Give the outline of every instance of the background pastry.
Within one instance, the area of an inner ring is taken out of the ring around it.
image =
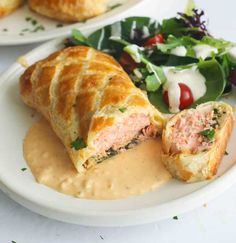
[[[16,9],[23,4],[24,1],[22,0],[0,0],[0,17],[7,15],[14,11]]]
[[[91,0],[29,0],[28,3],[30,8],[36,12],[45,16],[58,20],[67,22],[71,22],[82,21],[104,13],[107,9],[107,4],[108,0],[95,0],[97,1]]]
[[[78,171],[82,171],[84,167],[90,166],[133,146],[142,141],[155,136],[161,132],[165,121],[161,113],[156,110],[149,102],[147,97],[140,89],[136,88],[128,76],[117,62],[110,56],[91,48],[83,46],[77,46],[64,49],[53,54],[44,60],[40,61],[28,68],[22,76],[20,82],[21,95],[25,103],[41,112],[51,124],[52,127],[65,146],[71,159]]]

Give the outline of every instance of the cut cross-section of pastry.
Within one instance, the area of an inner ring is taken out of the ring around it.
[[[193,182],[212,178],[217,172],[218,167],[223,156],[233,127],[234,120],[231,106],[222,102],[208,102],[198,106],[194,109],[185,110],[172,117],[167,123],[162,135],[163,143],[163,151],[162,160],[169,172],[176,178],[189,182]]]
[[[12,12],[23,4],[24,0],[1,0],[0,3],[0,17],[10,14]]]
[[[35,108],[44,115],[51,125],[54,130],[65,146],[71,159],[78,171],[80,171],[105,159],[131,147],[148,138],[157,136],[162,131],[165,121],[161,113],[150,104],[146,95],[139,89],[135,87],[129,77],[118,63],[113,57],[89,47],[81,46],[77,46],[64,49],[53,54],[47,58],[36,63],[28,68],[21,77],[20,84],[20,90],[22,98],[26,104]]]
[[[104,13],[107,9],[107,6],[108,0],[95,0],[97,1],[91,0],[28,0],[29,7],[36,12],[45,16],[62,21],[69,22],[83,21],[92,17],[97,16]]]

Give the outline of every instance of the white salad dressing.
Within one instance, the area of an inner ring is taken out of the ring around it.
[[[149,28],[147,26],[143,26],[142,30],[143,32],[142,38],[144,39],[150,36]]]
[[[148,23],[148,27],[149,27],[153,24],[154,24],[154,28],[157,28],[159,23],[156,19],[152,18],[150,18]]]
[[[187,49],[183,46],[179,46],[177,47],[172,49],[170,53],[177,56],[186,56],[187,52]]]
[[[236,63],[236,46],[235,46],[231,48],[230,48],[228,52],[228,56],[230,60],[234,63]]]
[[[134,39],[136,26],[136,21],[133,21],[132,24],[130,32],[130,39],[133,40]]]
[[[148,23],[148,27],[150,27],[154,22],[155,24],[156,20],[152,18],[150,18]]]
[[[169,104],[170,110],[173,114],[179,112],[180,101],[180,97],[181,93],[180,92],[179,83],[183,83],[189,87],[192,93],[194,101],[195,101],[202,97],[206,92],[205,77],[201,74],[197,68],[198,67],[193,67],[188,69],[180,70],[176,70],[175,68],[171,67],[164,67],[163,69],[167,80],[163,86],[163,90],[168,92]]]
[[[143,48],[138,46],[139,45],[132,44],[127,46],[124,48],[124,52],[125,50],[128,54],[129,52],[129,54],[136,63],[140,63],[141,61],[141,56],[139,52],[139,50],[143,50]]]
[[[101,49],[102,42],[105,36],[105,29],[103,28],[102,27],[101,32],[98,42],[97,47],[98,50],[102,50]]]
[[[218,49],[209,45],[205,44],[199,44],[201,45],[197,45],[193,47],[193,49],[195,52],[197,58],[202,58],[204,61],[207,57],[211,57],[213,52],[214,53],[216,54],[218,53]]]
[[[154,74],[156,78],[160,84],[161,86],[162,82],[154,69],[153,64],[149,63],[146,65],[146,66],[149,72]]]
[[[117,22],[113,24],[112,23],[111,30],[111,37],[121,37],[122,35],[122,33],[121,22]]]

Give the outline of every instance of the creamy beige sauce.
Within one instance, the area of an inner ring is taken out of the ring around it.
[[[135,147],[97,165],[83,174],[78,174],[70,160],[64,147],[52,130],[48,123],[43,118],[30,128],[24,142],[24,156],[33,174],[38,182],[65,194],[68,194],[76,197],[92,199],[113,199],[124,198],[133,195],[138,195],[152,190],[165,183],[170,179],[170,175],[165,169],[162,164],[160,155],[161,151],[161,145],[160,140],[149,140]]]

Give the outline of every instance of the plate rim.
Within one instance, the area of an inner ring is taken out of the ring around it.
[[[142,209],[110,211],[93,210],[89,212],[79,211],[78,208],[76,214],[73,210],[62,208],[58,205],[55,207],[51,207],[51,205],[47,205],[43,202],[35,202],[35,200],[23,194],[21,194],[10,185],[4,182],[4,179],[0,173],[0,189],[11,198],[25,207],[44,216],[66,222],[79,224],[89,226],[123,226],[144,224],[172,217],[177,214],[181,214],[191,210],[213,199],[235,183],[236,183],[236,164],[232,165],[222,176],[215,178],[208,184],[179,198],[153,206],[148,206]],[[58,45],[65,39],[61,37],[47,42],[31,50],[31,51],[24,55],[27,58],[33,58],[36,53],[40,53],[40,50],[44,49],[53,45]],[[13,74],[21,69],[21,65],[15,62],[0,76],[0,88],[7,80]],[[184,201],[185,207],[182,206]],[[102,201],[109,201],[107,200],[99,200]],[[168,211],[164,210],[168,208]]]

